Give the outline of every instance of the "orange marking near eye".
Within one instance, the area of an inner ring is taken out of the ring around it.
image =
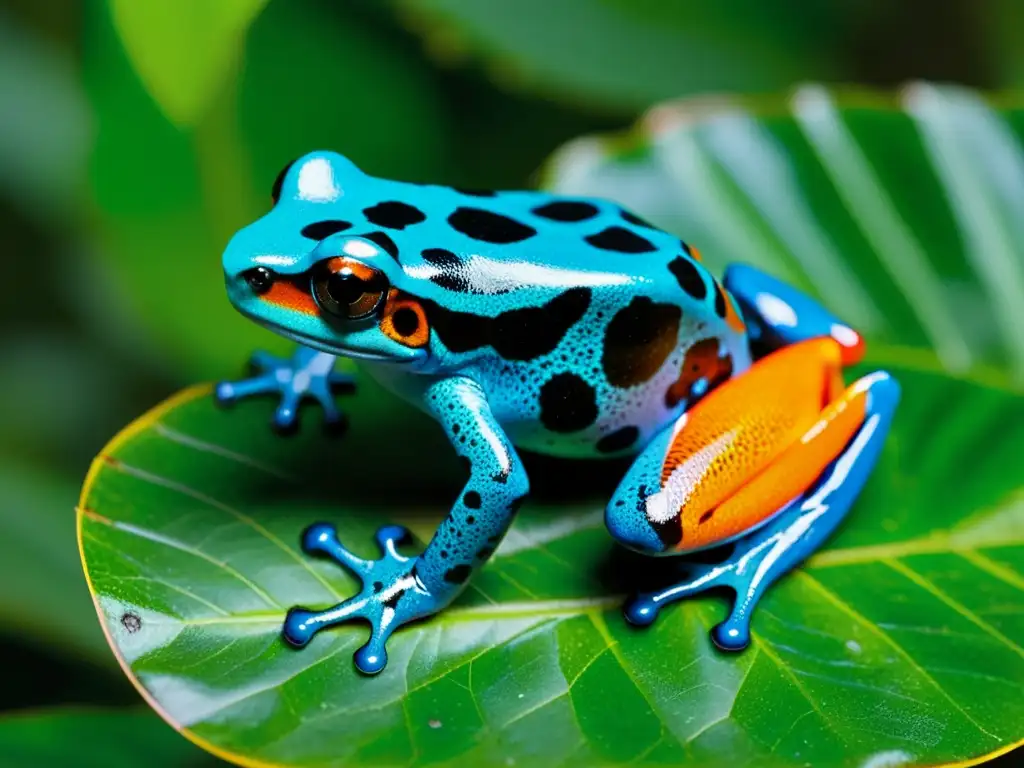
[[[832,339],[815,339],[783,348],[758,362],[748,372],[711,392],[687,414],[665,457],[661,472],[662,492],[681,517],[683,534],[679,550],[702,548],[750,529],[809,486],[845,443],[841,437],[859,425],[856,407],[847,406],[834,416],[825,405],[842,391],[840,348]],[[791,452],[824,419],[840,427],[818,428],[828,441],[815,437],[812,447],[796,455]],[[766,478],[751,495],[739,493],[763,474]],[[773,469],[781,461],[783,469]]]
[[[401,294],[393,288],[389,294],[379,326],[382,332],[391,339],[410,348],[421,348],[429,342],[430,327],[425,312],[419,302],[411,297]]]
[[[341,257],[335,257],[327,260],[327,269],[333,273],[338,273],[346,269],[350,270],[352,274],[364,281],[369,281],[379,275],[378,271],[358,261]]]
[[[305,314],[314,315],[319,314],[319,310],[310,292],[301,288],[293,281],[286,279],[278,279],[272,285],[268,292],[259,296],[262,300],[274,305]]]
[[[699,262],[703,262],[703,259],[699,249],[691,245],[688,245],[689,251],[689,255],[695,260]]]

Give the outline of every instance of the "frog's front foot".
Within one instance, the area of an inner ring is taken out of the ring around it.
[[[224,381],[217,384],[214,395],[218,404],[229,405],[241,399],[257,395],[272,394],[281,396],[272,420],[272,426],[284,435],[297,429],[299,405],[304,398],[313,398],[323,408],[325,425],[330,431],[341,432],[346,424],[345,416],[337,407],[334,400],[335,392],[354,389],[354,381],[350,375],[333,371],[336,356],[300,346],[290,358],[280,358],[265,352],[256,352],[250,360],[250,365],[255,375],[249,378],[233,382]]]
[[[331,524],[319,523],[308,527],[303,535],[303,548],[307,553],[331,558],[360,578],[364,584],[360,593],[326,610],[312,611],[302,607],[294,607],[288,613],[283,626],[283,638],[294,647],[304,647],[321,630],[352,619],[363,619],[371,624],[371,634],[367,643],[354,654],[355,666],[366,675],[378,674],[387,664],[386,642],[394,630],[406,623],[432,614],[444,607],[445,602],[430,593],[421,581],[416,571],[417,558],[404,556],[398,552],[397,545],[410,534],[401,526],[383,526],[375,535],[383,556],[377,560],[365,560],[353,554],[340,543],[335,529]]]

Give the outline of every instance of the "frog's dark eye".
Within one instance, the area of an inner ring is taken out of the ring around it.
[[[243,272],[242,276],[255,294],[264,294],[270,290],[274,281],[274,273],[270,270],[263,267],[257,267]]]
[[[312,290],[317,303],[324,311],[344,319],[353,320],[365,318],[373,314],[381,304],[388,290],[388,282],[383,273],[359,262],[344,258],[333,258],[318,266],[314,271],[312,282]]]

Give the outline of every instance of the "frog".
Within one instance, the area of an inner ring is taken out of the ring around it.
[[[291,647],[304,648],[319,631],[354,619],[370,623],[369,638],[352,657],[359,672],[375,676],[387,665],[387,642],[396,629],[449,607],[497,550],[531,488],[520,452],[572,459],[625,459],[629,466],[603,512],[606,528],[618,545],[651,558],[678,557],[683,565],[668,587],[632,595],[622,607],[626,622],[646,627],[670,604],[718,586],[735,595],[727,617],[710,632],[721,650],[738,652],[750,645],[753,610],[769,588],[823,545],[847,515],[876,465],[900,397],[900,386],[888,372],[875,369],[846,385],[844,371],[864,359],[865,339],[805,291],[745,262],[730,262],[717,279],[697,248],[609,199],[533,190],[475,190],[373,177],[340,153],[317,149],[287,164],[272,185],[270,211],[233,234],[222,255],[228,301],[244,316],[299,345],[291,358],[256,353],[252,377],[217,383],[213,397],[224,406],[261,393],[280,398],[272,422],[282,432],[295,428],[300,402],[319,401],[327,425],[345,424],[335,396],[355,381],[335,368],[340,357],[355,360],[360,370],[437,421],[464,467],[466,479],[447,515],[418,556],[402,553],[410,532],[385,521],[375,536],[381,557],[366,560],[348,549],[334,523],[314,521],[300,536],[306,554],[331,559],[361,581],[359,593],[324,608],[292,606],[283,621],[282,636]],[[704,563],[689,556],[710,551],[727,553]]]

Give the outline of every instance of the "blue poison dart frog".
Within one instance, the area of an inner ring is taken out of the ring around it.
[[[478,191],[371,178],[339,154],[315,151],[288,165],[273,184],[273,210],[235,235],[222,256],[228,296],[240,313],[302,345],[290,360],[257,354],[255,378],[217,385],[216,397],[222,404],[262,392],[281,395],[274,422],[285,429],[294,425],[300,398],[316,398],[331,425],[343,421],[331,394],[350,380],[332,369],[337,356],[359,359],[371,376],[439,421],[469,474],[465,486],[421,555],[407,558],[395,548],[407,531],[389,524],[377,532],[381,558],[367,561],[349,552],[330,523],[313,524],[302,536],[306,552],[334,559],[364,582],[360,593],[326,610],[290,609],[282,631],[287,642],[301,648],[320,630],[358,617],[372,625],[370,640],[354,654],[359,671],[377,674],[387,663],[386,642],[394,629],[447,607],[498,547],[530,488],[517,448],[565,458],[636,456],[606,508],[606,525],[616,541],[649,556],[683,555],[733,541],[733,554],[721,564],[695,565],[678,585],[632,598],[624,608],[629,623],[649,625],[665,605],[714,586],[727,586],[737,593],[730,616],[711,633],[720,648],[739,651],[749,643],[751,612],[768,587],[817,548],[847,513],[875,465],[899,397],[899,385],[885,372],[873,372],[846,386],[841,372],[864,355],[862,338],[811,298],[748,265],[732,265],[718,281],[702,263],[699,251],[610,201],[527,191]]]

